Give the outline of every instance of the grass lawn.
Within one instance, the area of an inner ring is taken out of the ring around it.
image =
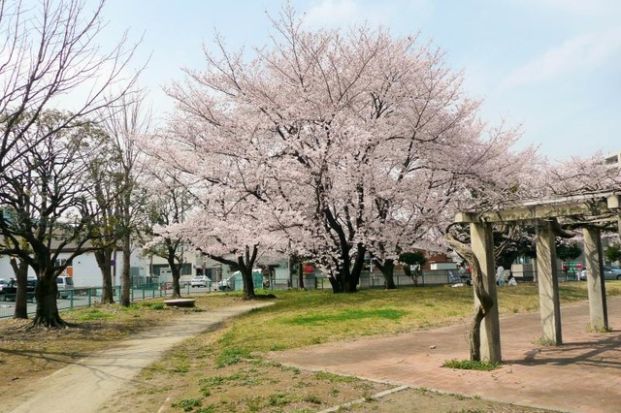
[[[142,373],[142,384],[109,402],[106,412],[122,412],[130,407],[136,412],[312,412],[359,398],[366,398],[389,387],[385,385],[322,373],[306,372],[288,368],[266,360],[262,355],[268,351],[275,351],[369,335],[387,335],[443,325],[470,318],[472,311],[472,288],[439,287],[405,288],[393,291],[365,290],[355,294],[336,295],[326,291],[296,291],[276,292],[275,305],[254,311],[232,321],[220,332],[204,334],[187,341]],[[499,288],[500,311],[504,314],[531,311],[538,309],[537,288],[533,285]],[[479,411],[530,412],[539,411],[507,405],[497,405],[480,411],[481,401],[453,396],[448,400],[458,407],[448,409],[422,410],[431,412],[458,411]],[[562,302],[568,302],[586,299],[586,285],[582,283],[562,283],[560,290]],[[437,397],[430,393],[407,391],[403,397],[418,398],[422,404]],[[621,282],[607,282],[608,295],[621,295]],[[399,406],[399,394],[391,396]],[[376,407],[373,411],[391,411]]]

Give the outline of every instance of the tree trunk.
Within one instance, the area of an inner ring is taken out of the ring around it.
[[[103,248],[103,249],[95,251],[96,260],[102,274],[102,283],[103,287],[101,303],[106,304],[114,304],[114,294],[112,282],[112,258],[113,250],[110,248]]]
[[[448,232],[447,240],[452,248],[469,264],[471,271],[472,282],[475,294],[478,300],[473,318],[471,330],[469,335],[470,351],[470,359],[474,361],[481,361],[480,345],[481,341],[480,332],[481,323],[489,312],[489,311],[495,304],[492,298],[485,289],[482,277],[480,263],[470,247],[457,240]]]
[[[330,274],[329,279],[332,289],[333,293],[344,293],[343,276],[341,269],[337,270],[336,274],[332,273]]]
[[[363,269],[364,260],[366,251],[365,247],[361,244],[357,244],[356,249],[356,257],[353,265],[351,270],[348,265],[345,269],[343,284],[344,292],[348,293],[352,293],[357,292],[357,286],[359,283],[361,273]]]
[[[128,234],[124,234],[122,242],[122,257],[123,263],[121,277],[121,291],[120,304],[125,307],[127,307],[131,304],[130,297],[131,280],[130,267],[131,245],[131,241],[129,232],[126,233]]]
[[[385,289],[395,289],[397,288],[394,281],[394,260],[390,259],[386,259],[383,264],[378,260],[374,260],[374,262],[383,274],[385,281]]]
[[[245,256],[238,257],[238,267],[242,275],[243,283],[244,299],[248,300],[256,298],[254,287],[252,272],[253,268],[257,255],[257,248],[256,244],[253,248],[251,254],[249,246],[245,246]]]
[[[27,262],[21,259],[18,260],[13,257],[9,260],[15,274],[17,287],[16,292],[14,318],[21,319],[28,319],[27,308],[27,280],[28,266]]]
[[[343,288],[343,292],[350,293],[358,292],[357,291],[357,283],[355,283],[353,278],[350,272],[345,278],[344,276]]]
[[[47,272],[41,272],[38,277],[37,285],[35,290],[36,304],[36,314],[32,325],[35,327],[40,326],[50,328],[67,328],[67,323],[61,319],[57,305],[57,296],[58,292],[56,278],[53,273]]]
[[[301,258],[298,262],[298,287],[299,289],[303,289],[305,288],[304,281],[304,276],[303,261]]]
[[[254,299],[256,296],[254,291],[254,287],[252,271],[252,266],[244,266],[241,270],[243,281],[244,299]]]
[[[172,298],[181,298],[180,277],[180,273],[181,265],[175,262],[175,250],[169,248],[167,260],[171,269],[172,277],[172,285],[173,287]]]

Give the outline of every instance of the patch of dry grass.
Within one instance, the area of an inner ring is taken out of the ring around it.
[[[76,326],[60,330],[38,328],[29,330],[31,321],[27,320],[4,319],[0,321],[0,363],[3,373],[0,377],[0,393],[5,394],[17,391],[30,383],[37,378],[48,374],[96,351],[109,348],[133,334],[165,323],[184,314],[192,309],[186,310],[163,308],[157,303],[162,303],[161,298],[138,303],[126,308],[115,305],[103,305],[62,312],[61,316]],[[224,295],[197,296],[197,309],[207,309],[228,306],[241,301],[239,297]]]

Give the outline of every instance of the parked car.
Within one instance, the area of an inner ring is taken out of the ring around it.
[[[0,291],[0,296],[3,301],[15,301],[17,292],[17,281],[14,279],[10,279],[6,285],[4,285]],[[35,298],[35,290],[37,282],[37,278],[27,278],[27,300],[34,302]]]
[[[208,276],[204,275],[200,276],[197,276],[191,279],[190,284],[192,288],[197,287],[208,287],[210,286],[212,281],[211,280]]]
[[[242,283],[241,278],[241,271],[235,271],[226,278],[218,282],[217,286],[218,290],[223,291],[228,290],[232,290],[236,288],[236,278],[239,283]],[[253,281],[255,288],[259,288],[265,285],[263,282],[264,280],[263,271],[259,268],[254,268],[252,272]],[[237,286],[239,288],[241,284]]]
[[[606,279],[621,280],[621,268],[617,267],[608,266],[604,266],[604,278]]]
[[[74,288],[73,278],[68,276],[57,276],[57,287],[58,291],[57,296],[60,298],[66,299],[71,295]]]
[[[448,280],[449,284],[460,284],[471,285],[472,283],[470,275],[465,273],[461,273],[457,271],[448,271]]]
[[[609,280],[621,280],[621,268],[615,267],[605,266],[603,267],[604,273],[604,279]],[[579,273],[579,279],[585,281],[587,278],[587,270],[585,269]]]
[[[585,268],[577,273],[578,275],[579,280],[586,281],[587,279],[587,271]]]
[[[234,279],[236,274],[234,272],[233,274],[226,278],[218,282],[217,286],[220,291],[232,290],[234,287]]]

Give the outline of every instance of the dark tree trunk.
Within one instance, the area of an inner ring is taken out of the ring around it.
[[[16,292],[14,318],[21,319],[28,319],[27,308],[27,281],[28,265],[26,261],[12,257],[10,260],[10,264],[12,267],[15,274],[17,287]]]
[[[104,248],[99,250],[95,251],[96,260],[102,274],[102,282],[103,288],[101,302],[104,304],[110,304],[114,303],[114,295],[112,281],[112,258],[113,250],[110,248]]]
[[[252,247],[252,253],[247,245],[245,248],[245,255],[238,257],[238,267],[242,275],[244,296],[245,300],[253,299],[256,297],[254,289],[254,285],[253,280],[252,271],[257,255],[257,249],[256,245]]]
[[[33,326],[40,326],[50,328],[63,328],[67,327],[67,323],[61,319],[57,305],[57,295],[58,293],[56,280],[56,276],[51,272],[46,272],[39,273],[37,285],[35,290],[36,304],[36,314],[33,320]]]
[[[329,278],[334,293],[352,293],[357,292],[357,287],[363,267],[366,248],[361,244],[357,245],[356,257],[352,266],[349,256],[349,249],[345,248],[341,251],[342,262],[339,265],[337,269],[336,274],[332,274]]]
[[[329,281],[330,281],[333,292],[334,293],[340,293],[344,292],[344,287],[341,279],[341,275],[339,274],[336,275],[332,274],[329,277]]]
[[[245,267],[240,270],[242,274],[243,282],[244,299],[251,299],[255,298],[254,285],[253,280],[252,267],[243,266]]]
[[[385,289],[395,289],[397,288],[394,281],[394,266],[395,268],[394,260],[390,259],[386,259],[382,264],[379,260],[374,260],[374,262],[383,274],[385,281]]]
[[[174,248],[168,247],[168,253],[167,260],[169,265],[171,269],[172,277],[172,285],[173,287],[172,298],[181,298],[180,277],[180,273],[181,265],[177,263],[175,259],[175,255],[176,249]]]
[[[128,307],[131,303],[130,293],[131,283],[130,265],[131,247],[131,241],[129,232],[123,235],[122,246],[122,259],[123,261],[121,277],[121,291],[120,304],[125,307]]]
[[[303,289],[305,288],[304,281],[304,276],[303,261],[301,258],[298,263],[298,287],[299,289]]]
[[[365,247],[361,244],[357,244],[356,249],[356,257],[354,261],[353,266],[348,272],[348,276],[345,283],[345,292],[357,292],[357,286],[359,283],[361,273],[363,269],[365,255],[366,251]]]

